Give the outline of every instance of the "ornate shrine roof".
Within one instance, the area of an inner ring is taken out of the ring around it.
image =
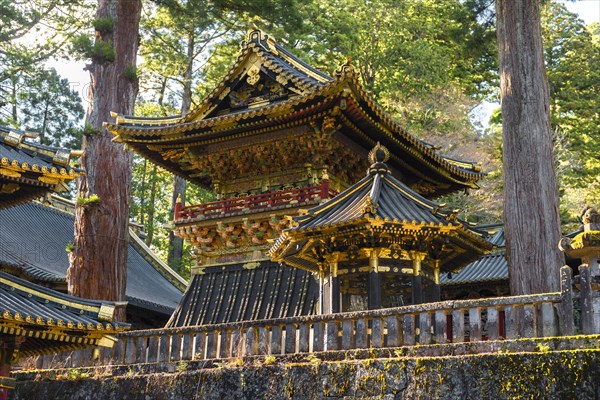
[[[423,197],[392,176],[391,171],[385,163],[389,156],[389,150],[378,144],[372,151],[369,157],[373,163],[365,178],[330,200],[309,210],[305,214],[292,218],[296,225],[285,230],[274,244],[268,254],[276,261],[282,261],[298,267],[312,271],[318,271],[317,256],[319,246],[333,247],[331,251],[337,251],[337,247],[343,248],[342,252],[348,252],[350,242],[354,243],[358,237],[377,231],[385,243],[380,246],[397,246],[399,250],[409,250],[418,247],[425,242],[439,241],[439,257],[442,262],[442,271],[455,271],[494,248],[493,244],[486,240],[486,234],[473,229],[469,224],[457,218],[458,211],[442,211],[442,206]]]
[[[351,65],[345,64],[331,77],[313,68],[294,56],[261,31],[252,31],[242,46],[242,51],[236,62],[216,88],[190,114],[160,118],[140,118],[116,115],[116,123],[105,124],[115,136],[115,141],[124,143],[138,153],[178,175],[205,187],[210,187],[218,171],[212,170],[199,160],[209,158],[217,151],[225,149],[224,142],[237,142],[236,146],[260,143],[277,140],[269,135],[284,130],[291,132],[300,126],[309,126],[310,130],[324,133],[325,141],[330,140],[364,158],[376,142],[380,142],[391,150],[390,167],[417,191],[429,197],[464,189],[477,187],[476,183],[483,175],[477,165],[444,157],[437,152],[435,147],[411,135],[377,104],[362,86]],[[328,166],[340,161],[329,156],[322,160]],[[336,145],[330,145],[332,153],[338,151]],[[306,136],[308,131],[296,133]]]
[[[114,304],[109,302],[86,300],[60,293],[18,278],[0,271],[0,330],[2,335],[11,335],[23,341],[19,346],[19,355],[30,356],[77,349],[99,345],[112,346],[111,335],[130,328],[129,324],[113,321]]]
[[[65,189],[65,184],[77,177],[82,171],[70,166],[70,161],[73,156],[79,156],[80,152],[66,149],[42,145],[26,139],[36,135],[0,125],[0,208],[16,205],[41,196],[50,191],[59,192]]]

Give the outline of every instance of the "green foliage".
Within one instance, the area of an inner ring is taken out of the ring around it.
[[[99,196],[96,194],[91,194],[90,196],[86,197],[82,197],[78,196],[77,199],[77,204],[80,206],[86,206],[95,205],[99,204],[101,200]]]
[[[71,88],[68,80],[59,76],[54,69],[45,70],[43,69],[31,75],[27,82],[27,86],[23,85],[18,95],[19,125],[27,130],[39,133],[41,143],[46,145],[63,146],[74,148],[81,148],[81,131],[80,126],[84,113],[82,101],[77,92]]]
[[[52,56],[56,57],[67,56],[68,47],[65,43],[85,26],[85,22],[91,11],[90,2],[75,2],[71,0],[38,0],[26,2],[0,0],[0,123],[5,124],[19,125],[20,121],[19,110],[19,99],[18,95],[22,88],[30,86],[30,81],[35,81],[39,71],[43,69],[43,63]]]
[[[90,59],[96,63],[101,64],[109,63],[114,61],[116,57],[116,52],[111,42],[97,38],[93,41],[87,34],[81,34],[73,39],[72,46],[73,51],[82,58],[86,59]]]
[[[81,132],[83,136],[88,136],[97,134],[101,133],[98,129],[94,127],[90,124],[86,122]]]
[[[600,61],[600,27],[597,23],[587,26],[574,14],[568,11],[564,5],[548,1],[542,8],[542,30],[546,65],[550,88],[550,97],[551,123],[555,136],[555,151],[562,203],[562,216],[572,223],[585,204],[598,204],[600,200],[600,159],[598,155],[600,148],[600,138],[596,130],[600,123],[600,72],[598,68]]]
[[[75,251],[75,246],[73,242],[68,242],[65,248],[65,251],[68,253],[73,253],[71,252]]]
[[[111,17],[107,17],[103,18],[95,19],[92,23],[94,29],[102,35],[109,34],[113,32],[115,20]]]
[[[131,65],[127,65],[123,74],[124,78],[132,82],[136,82],[138,81],[137,68],[136,66]]]

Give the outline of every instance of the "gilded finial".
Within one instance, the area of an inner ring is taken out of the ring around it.
[[[379,163],[383,163],[388,161],[390,156],[390,152],[389,151],[386,147],[381,145],[378,141],[376,145],[370,152],[368,158],[371,164]]]
[[[346,56],[345,62],[337,68],[335,72],[334,71],[334,76],[337,78],[343,77],[345,75],[354,75],[355,71],[353,66],[351,62],[352,60],[351,56]]]
[[[176,204],[182,204],[182,200],[181,193],[180,194],[179,192],[176,200]]]
[[[362,211],[363,215],[368,214],[374,215],[377,213],[378,205],[374,203],[370,195],[367,195],[367,197],[364,205]]]

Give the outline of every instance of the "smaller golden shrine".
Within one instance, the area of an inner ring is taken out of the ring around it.
[[[455,271],[493,249],[493,245],[484,238],[484,234],[476,231],[457,218],[457,211],[442,211],[443,206],[426,199],[393,177],[386,163],[390,156],[389,151],[378,143],[369,155],[370,166],[366,177],[332,199],[292,219],[292,227],[285,230],[269,251],[273,260],[318,274],[320,281],[320,312],[325,314],[360,309],[360,302],[353,301],[352,296],[367,298],[367,308],[374,309],[409,303],[415,304],[440,300],[440,273]]]

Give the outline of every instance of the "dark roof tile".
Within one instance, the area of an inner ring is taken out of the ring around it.
[[[180,303],[167,326],[171,327],[200,325],[275,318],[314,314],[318,291],[317,283],[311,274],[302,270],[281,266],[277,263],[264,260],[251,269],[246,269],[243,264],[207,268],[203,274],[194,275],[191,282]]]
[[[73,231],[74,217],[69,213],[37,203],[32,202],[8,209],[0,209],[0,265],[4,264],[21,269],[25,275],[44,282],[56,282],[57,278],[64,281],[69,263],[65,247],[74,240]],[[133,305],[170,315],[181,299],[182,292],[144,257],[141,250],[130,243],[128,253],[127,299]]]

